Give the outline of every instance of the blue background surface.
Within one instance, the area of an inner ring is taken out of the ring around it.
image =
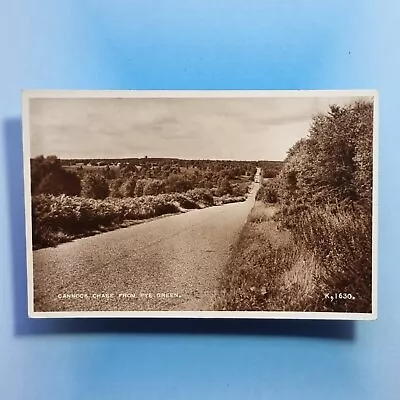
[[[271,1],[260,0],[178,1],[122,1],[78,0],[25,2],[0,0],[0,312],[0,399],[134,399],[138,398],[157,399],[398,399],[400,395],[399,371],[400,349],[399,333],[400,323],[398,294],[400,247],[398,243],[399,214],[396,200],[400,192],[398,173],[400,168],[398,124],[400,55],[398,46],[400,7],[397,1],[344,0],[324,2],[299,0]],[[379,271],[379,319],[375,322],[306,321],[64,320],[31,320],[27,319],[20,104],[20,91],[27,88],[52,89],[333,89],[377,88],[380,92]]]

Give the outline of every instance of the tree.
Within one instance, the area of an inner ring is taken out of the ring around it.
[[[82,181],[82,196],[85,197],[97,199],[105,199],[109,194],[109,187],[106,179],[102,175],[91,173],[87,173]]]
[[[127,178],[122,184],[120,188],[120,192],[123,198],[124,197],[134,197],[135,195],[135,190],[137,182],[135,178],[133,177],[129,177],[131,178]]]
[[[119,178],[117,179],[112,180],[109,186],[110,191],[109,196],[115,198],[119,198],[124,197],[123,191],[122,188],[123,183],[122,179]]]
[[[108,164],[104,170],[104,175],[105,179],[110,180],[115,179],[116,177],[116,173],[114,169],[111,169],[109,165]]]
[[[42,156],[40,156],[31,160],[31,184],[32,194],[51,194],[55,195],[64,194],[72,196],[79,195],[81,190],[81,184],[80,179],[75,172],[65,170],[62,166],[60,160],[55,156],[50,156],[46,158]]]
[[[348,106],[342,107],[332,105],[328,113],[318,115],[313,118],[308,137],[297,142],[289,151],[284,166],[279,175],[279,181],[282,197],[298,201],[324,203],[335,203],[345,201],[361,201],[365,203],[370,203],[372,194],[372,168],[373,104],[368,102],[357,102]]]
[[[135,189],[134,192],[135,196],[139,197],[142,196],[143,196],[143,192],[146,181],[145,179],[139,179],[136,183]]]
[[[189,190],[193,188],[193,184],[187,177],[182,174],[177,173],[173,173],[175,174],[172,174],[168,177],[165,185],[165,189],[167,193],[176,192],[184,192]]]
[[[373,149],[373,106],[369,103],[356,103],[354,110],[355,113],[360,115],[359,122],[357,126],[357,134],[354,140],[355,152],[354,160],[355,168],[354,181],[358,196],[361,200],[366,202],[368,207],[371,205],[372,199],[373,169],[373,159],[372,155]]]
[[[228,178],[226,176],[219,181],[219,185],[217,191],[217,195],[221,196],[224,195],[228,194],[232,194],[232,187]]]
[[[121,176],[130,176],[134,175],[138,173],[138,170],[135,164],[136,163],[131,162],[130,163],[123,165],[120,169]]]
[[[165,185],[163,181],[155,179],[148,179],[145,184],[143,190],[143,194],[146,195],[155,195],[160,194],[165,192]]]
[[[81,188],[81,184],[79,179],[77,175],[71,172],[63,170],[53,171],[45,175],[36,189],[35,194],[39,194],[43,193],[57,195],[63,194],[71,196],[76,196],[80,194]]]

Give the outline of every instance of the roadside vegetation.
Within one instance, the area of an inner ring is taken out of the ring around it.
[[[371,312],[372,276],[372,158],[373,124],[373,104],[368,102],[358,102],[344,107],[332,106],[327,114],[314,116],[307,137],[297,142],[289,151],[283,167],[276,177],[266,179],[258,194],[256,203],[241,234],[239,241],[221,283],[221,297],[215,309],[223,310]]]
[[[31,174],[33,245],[35,249],[51,246],[80,237],[86,236],[130,225],[147,219],[169,214],[184,212],[191,209],[201,208],[233,202],[244,201],[256,170],[256,162],[197,160],[156,159],[100,160],[61,160],[54,156],[46,157],[41,156],[31,160]],[[271,163],[270,168],[276,168],[275,163]]]

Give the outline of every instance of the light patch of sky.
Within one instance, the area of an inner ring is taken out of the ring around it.
[[[327,112],[330,104],[344,105],[354,101],[354,96],[334,97],[203,98],[98,98],[52,99],[38,98],[30,100],[30,116],[31,156],[46,155],[55,155],[61,158],[105,158],[150,157],[172,157],[188,159],[276,160],[283,160],[287,151],[298,139],[307,136],[313,114]]]

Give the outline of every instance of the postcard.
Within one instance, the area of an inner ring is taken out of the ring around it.
[[[378,93],[373,90],[298,91],[47,91],[23,92],[23,120],[27,263],[29,316],[34,318],[95,317],[275,318],[373,320],[377,318],[377,185]]]

